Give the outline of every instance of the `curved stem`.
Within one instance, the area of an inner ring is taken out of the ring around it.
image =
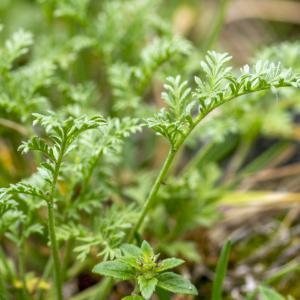
[[[178,141],[175,146],[171,147],[169,151],[165,161],[152,187],[148,197],[144,205],[140,215],[137,222],[129,233],[125,241],[129,243],[133,241],[136,232],[139,230],[143,223],[147,214],[149,211],[153,203],[161,185],[165,179],[174,159],[176,154],[187,138],[198,124],[212,111],[218,107],[239,97],[240,96],[260,91],[268,90],[268,87],[264,87],[256,90],[252,90],[240,92],[235,95],[222,100],[224,101],[217,103],[212,105],[204,111],[200,112],[200,113],[194,120],[194,121],[187,130],[181,137]],[[93,300],[105,300],[108,296],[111,288],[114,282],[112,278],[105,278],[99,285],[95,292],[96,296]],[[288,87],[289,85],[280,85],[277,87]]]
[[[190,125],[184,134],[182,134],[180,138],[175,145],[171,147],[169,151],[165,161],[153,185],[148,197],[145,202],[140,215],[137,222],[133,227],[128,236],[125,242],[132,242],[135,234],[140,228],[143,223],[146,216],[154,201],[158,191],[166,176],[176,154],[187,138],[198,124],[212,111],[218,107],[237,98],[242,95],[248,94],[259,91],[267,90],[269,88],[265,87],[260,89],[241,92],[233,96],[229,97],[221,102],[214,103],[209,107],[199,113],[199,114]]]

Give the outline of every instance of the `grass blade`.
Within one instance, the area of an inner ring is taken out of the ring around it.
[[[228,240],[223,247],[220,257],[218,261],[213,285],[213,290],[211,300],[221,300],[222,298],[222,294],[223,284],[227,268],[230,253],[231,247],[231,242],[232,241]]]

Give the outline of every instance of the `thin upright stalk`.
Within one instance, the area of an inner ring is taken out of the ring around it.
[[[53,181],[51,187],[49,198],[47,202],[48,212],[48,226],[49,234],[51,245],[53,261],[54,277],[56,293],[57,300],[63,300],[62,285],[61,268],[58,245],[56,237],[55,223],[54,200],[54,196],[60,168],[62,160],[64,154],[66,141],[64,141],[62,146],[60,152],[59,156],[57,160],[53,177]]]
[[[26,282],[25,262],[24,248],[25,244],[24,238],[21,237],[20,244],[19,242],[18,257],[19,274],[22,284],[22,297],[23,299],[27,299],[28,298],[28,294]]]
[[[175,156],[177,152],[177,149],[171,148],[170,149],[167,156],[165,161],[157,177],[147,198],[145,202],[138,220],[130,232],[127,239],[127,242],[131,242],[133,240],[134,236],[135,233],[138,232],[147,214],[153,203],[161,185],[166,177],[166,176]]]
[[[58,245],[56,237],[55,226],[55,219],[54,214],[53,201],[49,202],[48,203],[48,226],[51,244],[53,260],[54,277],[56,292],[57,300],[63,300],[62,290],[61,275],[60,261],[59,256]]]
[[[63,279],[66,280],[67,278],[67,274],[68,266],[70,262],[72,253],[74,246],[75,239],[72,237],[66,242],[65,255],[64,253],[63,264]]]
[[[220,103],[216,103],[210,107],[206,110],[201,112],[194,120],[190,126],[173,147],[171,147],[166,158],[164,163],[156,179],[146,200],[136,224],[135,224],[125,240],[125,241],[129,243],[133,241],[135,235],[139,230],[143,223],[151,207],[160,188],[164,181],[171,166],[175,156],[178,151],[191,133],[198,124],[212,111],[225,103],[229,102],[238,97],[245,94],[250,94],[254,92],[260,91],[267,90],[267,88],[261,88],[263,89],[244,92],[240,93],[223,100],[224,101]],[[93,300],[103,300],[107,299],[109,293],[114,281],[112,278],[105,278],[99,285],[94,294]]]

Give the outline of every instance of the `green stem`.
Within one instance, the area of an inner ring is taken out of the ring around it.
[[[189,127],[184,134],[182,134],[180,138],[175,145],[172,146],[169,151],[165,161],[153,185],[148,197],[145,202],[140,215],[137,222],[129,233],[126,241],[131,243],[134,238],[135,233],[137,233],[143,223],[146,216],[154,201],[158,191],[165,178],[177,152],[184,143],[187,138],[198,124],[212,111],[218,107],[237,98],[242,95],[249,94],[259,91],[267,90],[269,88],[265,87],[257,90],[253,90],[245,92],[245,91],[238,93],[235,95],[223,100],[223,102],[213,104],[205,110],[200,113],[194,120],[192,124],[191,123]]]
[[[53,201],[49,201],[48,204],[48,226],[51,244],[53,261],[54,273],[54,278],[56,291],[56,295],[58,300],[63,300],[62,289],[61,276],[60,261],[59,256],[58,245],[56,237],[55,226],[55,219],[54,212]]]
[[[69,264],[71,259],[72,253],[74,246],[75,238],[71,237],[67,242],[66,244],[65,253],[63,261],[63,279],[67,279],[67,272]]]
[[[147,214],[153,203],[161,185],[163,182],[167,174],[170,167],[177,152],[178,148],[177,149],[171,148],[163,165],[159,173],[159,174],[154,183],[147,199],[146,200],[138,220],[135,225],[130,232],[128,236],[127,241],[130,242],[133,240],[134,236],[135,233],[138,232]]]
[[[260,91],[268,90],[268,86],[257,90],[243,91],[225,99],[220,103],[216,103],[212,105],[204,111],[203,111],[196,117],[191,125],[181,137],[176,144],[169,151],[165,161],[156,179],[147,199],[146,200],[140,215],[137,222],[129,233],[125,241],[129,243],[133,241],[135,235],[142,225],[144,221],[146,216],[150,209],[153,203],[161,185],[164,181],[173,161],[176,154],[187,138],[198,124],[212,111],[218,107],[239,97],[239,96],[249,94]],[[96,289],[96,296],[93,300],[103,300],[107,299],[109,293],[114,282],[112,278],[105,278],[99,285]],[[288,85],[279,85],[278,87],[290,86]]]
[[[56,164],[54,172],[52,185],[49,198],[47,202],[48,212],[48,227],[50,240],[51,244],[53,261],[54,277],[56,293],[57,300],[63,300],[61,270],[61,265],[59,255],[58,245],[56,237],[55,223],[54,200],[54,196],[60,168],[65,150],[67,140],[64,140]]]
[[[24,248],[25,244],[24,238],[21,237],[21,239],[19,245],[18,258],[19,274],[22,284],[22,297],[23,299],[27,299],[28,297],[28,292],[26,282],[25,262]]]

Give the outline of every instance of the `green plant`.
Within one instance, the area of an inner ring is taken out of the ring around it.
[[[0,16],[5,26],[0,26],[0,184],[0,298],[28,300],[39,299],[107,299],[115,282],[110,277],[129,280],[135,287],[134,294],[123,299],[150,299],[154,291],[162,298],[164,288],[170,292],[196,295],[196,290],[186,279],[165,269],[178,266],[184,261],[173,257],[180,257],[190,262],[184,271],[194,275],[192,263],[206,264],[202,240],[202,227],[210,227],[222,218],[223,195],[232,192],[249,176],[279,161],[298,138],[295,117],[299,111],[299,43],[286,43],[263,49],[256,54],[251,65],[236,69],[228,54],[208,50],[217,42],[229,1],[222,1],[217,17],[210,29],[208,39],[203,42],[205,53],[199,52],[194,30],[184,36],[173,32],[181,32],[174,21],[186,8],[180,0],[167,5],[161,0],[115,0],[93,1],[64,0],[60,1],[6,1],[0,4]],[[212,292],[205,298],[222,299],[223,284],[231,243],[226,243],[219,261]],[[260,138],[276,140],[270,147],[257,155],[257,145]],[[263,297],[276,297],[261,282],[255,292]],[[79,287],[80,279],[86,275],[92,281],[91,286]],[[166,260],[160,260],[146,241],[138,247],[145,238]],[[90,271],[94,268],[95,272],[107,277],[93,277]],[[184,1],[190,11],[192,1]],[[197,239],[189,237],[197,230]],[[202,284],[191,276],[191,282]]]
[[[161,261],[158,260],[160,254],[155,254],[150,245],[145,240],[140,247],[129,244],[123,244],[121,248],[122,255],[113,261],[102,262],[94,267],[93,271],[99,274],[123,280],[135,280],[135,288],[131,297],[126,297],[122,299],[150,299],[156,288],[158,287],[174,293],[195,295],[197,292],[196,288],[187,280],[181,276],[167,270],[177,267],[182,264],[184,260],[173,258],[165,259]],[[143,297],[139,296],[140,293]]]
[[[241,69],[241,75],[236,76],[226,64],[231,58],[226,54],[221,54],[214,52],[209,52],[205,61],[200,62],[204,73],[204,78],[195,77],[196,87],[192,93],[191,88],[187,87],[187,81],[181,81],[180,76],[173,78],[169,78],[166,86],[166,91],[163,95],[167,105],[167,109],[163,109],[153,118],[147,119],[147,125],[159,134],[166,138],[170,145],[168,154],[157,178],[145,203],[139,219],[137,223],[131,232],[129,240],[131,240],[134,235],[140,228],[149,210],[153,204],[158,191],[167,174],[176,154],[197,125],[212,111],[218,107],[234,99],[247,94],[266,90],[274,88],[293,86],[297,87],[300,79],[289,70],[282,69],[280,65],[267,62],[259,62],[251,68],[248,65]]]
[[[72,149],[74,142],[79,135],[85,131],[96,128],[106,123],[102,117],[96,117],[88,119],[87,117],[73,118],[68,118],[62,122],[58,121],[53,114],[45,115],[35,114],[35,123],[44,127],[49,138],[51,144],[48,144],[43,138],[35,137],[21,145],[20,150],[26,153],[30,150],[40,152],[46,157],[46,161],[42,164],[38,171],[39,176],[42,181],[43,190],[36,186],[29,183],[19,183],[11,186],[7,189],[3,191],[2,197],[8,196],[14,198],[21,194],[28,195],[32,197],[46,202],[48,211],[48,226],[49,238],[52,250],[55,283],[56,287],[56,293],[57,299],[63,299],[62,290],[62,278],[58,245],[56,235],[55,220],[56,188],[64,158]],[[40,230],[39,227],[34,226],[27,229],[28,233],[22,233],[22,239],[27,237],[33,231]]]

